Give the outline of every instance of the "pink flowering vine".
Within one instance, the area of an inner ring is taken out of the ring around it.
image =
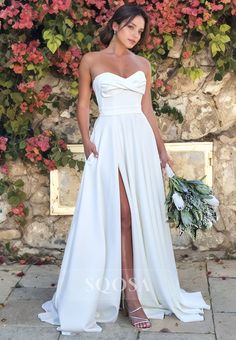
[[[8,139],[7,137],[0,136],[0,153],[2,151],[6,151],[7,147],[7,143]]]
[[[25,217],[25,206],[23,202],[19,203],[16,207],[12,208],[11,208],[10,212],[15,215],[21,217]]]

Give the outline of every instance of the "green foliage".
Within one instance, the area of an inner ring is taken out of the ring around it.
[[[5,178],[0,179],[0,196],[4,195],[5,196],[8,203],[13,207],[9,213],[8,212],[9,216],[15,215],[14,216],[15,218],[18,223],[23,226],[26,222],[26,216],[27,216],[29,212],[28,207],[25,207],[23,202],[24,202],[26,198],[26,194],[22,189],[24,185],[23,179],[19,179],[15,181],[9,179],[9,178],[5,177]]]

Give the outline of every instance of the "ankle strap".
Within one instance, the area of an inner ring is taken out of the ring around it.
[[[129,311],[129,313],[132,313],[142,308],[141,306],[132,311]]]

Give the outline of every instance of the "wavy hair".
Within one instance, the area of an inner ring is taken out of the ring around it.
[[[149,18],[145,11],[139,6],[138,5],[126,4],[128,5],[123,5],[121,6],[116,10],[111,18],[104,27],[100,30],[99,35],[100,41],[107,47],[112,39],[114,34],[112,27],[113,22],[115,22],[119,24],[125,20],[128,19],[128,20],[123,27],[129,24],[129,22],[133,20],[134,17],[138,16],[142,16],[145,22],[145,25],[144,30],[141,34],[141,37],[139,41],[131,50],[135,52],[139,51],[144,44],[145,44],[149,34],[150,30]]]

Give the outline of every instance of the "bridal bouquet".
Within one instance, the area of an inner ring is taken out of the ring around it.
[[[205,176],[199,180],[187,180],[181,177],[177,177],[173,172],[168,163],[167,163],[165,168],[167,176],[169,177],[169,191],[165,202],[167,209],[168,222],[172,222],[180,231],[180,235],[184,232],[189,233],[192,238],[196,239],[197,230],[202,230],[204,231],[211,228],[213,224],[218,220],[217,209],[219,202],[208,185],[205,184],[201,181],[207,176]]]

